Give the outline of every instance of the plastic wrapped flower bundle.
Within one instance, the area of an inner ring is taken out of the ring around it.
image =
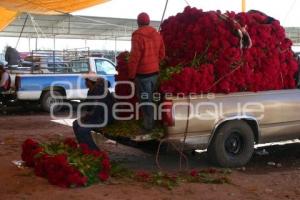
[[[212,92],[217,93],[229,93],[233,92],[274,90],[296,88],[294,77],[299,67],[291,49],[292,43],[285,35],[285,31],[278,21],[258,11],[253,11],[246,13],[240,13],[228,12],[224,14],[218,11],[214,11],[204,12],[196,8],[186,7],[183,13],[180,13],[165,20],[161,27],[161,33],[164,39],[167,56],[161,70],[161,81],[160,90],[164,93],[185,93],[183,94],[195,93],[199,94]]]
[[[66,139],[63,141],[58,141],[41,144],[31,139],[27,139],[22,146],[22,159],[28,167],[33,167],[36,175],[38,176],[47,178],[50,183],[62,187],[74,187],[87,186],[102,181],[106,181],[110,175],[111,166],[110,161],[106,153],[101,151],[91,150],[84,144],[79,145],[72,139]]]

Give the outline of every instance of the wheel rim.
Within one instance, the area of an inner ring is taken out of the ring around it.
[[[49,105],[49,109],[51,109],[51,107],[55,105],[56,104],[62,103],[63,102],[61,98],[57,98],[49,97],[47,100],[47,104]],[[61,108],[62,105],[56,105],[53,109],[55,111]]]
[[[229,135],[225,142],[225,146],[226,152],[233,156],[237,155],[241,152],[243,145],[243,140],[241,136],[238,132],[234,132]]]

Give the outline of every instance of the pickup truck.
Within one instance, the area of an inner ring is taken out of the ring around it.
[[[43,109],[44,110],[50,113],[52,105],[62,102],[64,100],[81,100],[86,98],[88,90],[85,85],[84,76],[90,73],[96,74],[107,80],[110,86],[110,91],[114,93],[115,79],[114,77],[117,72],[114,63],[107,59],[102,57],[91,57],[87,58],[81,58],[77,60],[73,60],[63,65],[61,63],[59,69],[55,68],[58,66],[46,67],[40,67],[39,71],[34,73],[27,73],[17,74],[11,79],[15,81],[15,85],[17,100],[20,101],[33,101],[40,102]],[[60,110],[62,106],[55,106],[55,111]]]
[[[207,149],[209,159],[214,163],[223,167],[236,167],[245,165],[251,158],[254,151],[254,144],[274,142],[300,138],[300,89],[285,90],[253,92],[246,92],[227,94],[210,94],[197,96],[181,97],[166,97],[166,111],[163,116],[163,120],[166,126],[166,132],[165,139],[171,142],[180,143],[184,143],[187,148],[194,149]]]

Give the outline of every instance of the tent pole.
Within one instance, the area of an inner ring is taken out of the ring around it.
[[[29,47],[28,45],[29,49],[29,53],[31,50],[31,39],[32,38],[28,37],[28,43]]]
[[[53,39],[53,49],[55,52],[56,48],[56,38],[54,34]]]
[[[36,37],[35,48],[36,52],[38,48],[38,38]]]
[[[115,37],[115,63],[117,63],[116,56],[117,58],[117,37]]]

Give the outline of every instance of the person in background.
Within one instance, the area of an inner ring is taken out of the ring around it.
[[[83,143],[88,145],[90,149],[95,150],[99,150],[92,137],[91,132],[97,129],[101,128],[100,125],[104,123],[104,126],[113,122],[113,118],[112,109],[114,100],[112,96],[107,88],[109,88],[108,84],[105,84],[105,80],[99,77],[95,76],[88,76],[85,80],[86,85],[88,89],[87,99],[86,99],[85,103],[92,103],[86,106],[87,108],[86,112],[82,115],[80,119],[73,122],[73,130],[77,140],[79,144]],[[102,103],[107,106],[106,111],[103,106],[97,105],[91,105],[94,103]]]
[[[0,93],[1,93],[10,89],[10,78],[9,73],[5,70],[4,65],[4,63],[0,62]]]
[[[295,76],[295,79],[297,88],[300,88],[300,58],[299,53],[294,53],[294,56],[297,61],[298,65],[298,70]]]
[[[18,65],[20,61],[20,55],[18,51],[16,49],[9,46],[8,46],[5,53],[5,59],[8,63],[6,64],[10,67],[11,66]]]
[[[165,57],[165,48],[163,40],[159,32],[154,28],[150,26],[150,19],[148,13],[140,13],[137,18],[138,29],[132,34],[132,43],[129,61],[129,65],[128,74],[130,80],[135,80],[137,88],[140,103],[153,103],[153,93],[155,92],[157,84],[159,72],[159,64],[161,60]],[[154,127],[155,123],[154,119],[154,110],[153,106],[149,105],[150,106],[142,106],[141,108],[143,116],[143,126],[141,129],[141,135],[146,135],[150,133]]]

